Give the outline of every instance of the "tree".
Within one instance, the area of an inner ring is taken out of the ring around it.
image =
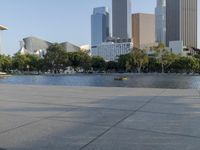
[[[1,71],[8,72],[11,70],[12,66],[12,58],[10,56],[0,55],[0,67]]]
[[[164,67],[163,56],[163,52],[167,50],[165,50],[165,45],[163,43],[159,43],[158,46],[154,47],[154,49],[156,52],[158,58],[161,64],[162,68],[162,73],[164,73]]]
[[[159,63],[158,59],[157,59],[154,57],[149,57],[149,61],[147,69],[148,69],[148,72],[161,72],[162,68],[160,63]]]
[[[97,56],[93,56],[92,59],[92,67],[94,71],[101,71],[105,70],[106,66],[106,64],[105,60],[101,57]]]
[[[68,58],[65,51],[63,47],[56,43],[56,44],[51,45],[47,50],[47,52],[45,56],[44,57],[45,63],[52,73],[60,73],[61,70],[65,69],[65,65],[67,60],[68,62]]]
[[[176,55],[172,53],[167,50],[164,49],[161,58],[162,56],[161,60],[162,72],[163,74],[168,68],[169,70],[170,65],[174,62],[175,62],[175,61],[177,57]]]
[[[82,52],[73,52],[69,53],[69,56],[70,64],[74,69],[77,73],[81,67],[82,68],[83,68],[87,70],[88,69],[87,66],[88,68],[87,64],[90,65],[90,61],[87,54]]]
[[[13,66],[13,70],[14,69],[21,71],[22,71],[22,72],[27,70],[27,66],[29,62],[29,58],[28,60],[27,55],[21,55],[20,53],[16,53],[13,57],[12,62]]]
[[[111,72],[115,71],[114,72],[118,70],[119,67],[118,62],[113,61],[109,61],[108,63],[107,61],[106,68],[107,71],[113,71]]]
[[[27,63],[29,71],[38,71],[39,67],[38,69],[39,61],[39,57],[37,55],[31,54],[27,54],[29,55],[26,55],[28,63]]]
[[[78,52],[81,54],[83,61],[82,59],[82,64],[80,66],[83,68],[84,72],[89,72],[87,71],[91,70],[92,64],[92,59],[88,54],[87,52]]]
[[[120,70],[126,71],[127,72],[133,70],[134,66],[133,64],[133,60],[130,55],[131,54],[123,54],[125,55],[120,55],[118,59],[118,63]]]
[[[44,73],[44,72],[48,71],[48,69],[45,64],[45,60],[43,58],[39,58],[37,68],[38,74],[40,71]]]
[[[171,66],[172,69],[176,72],[187,73],[198,72],[199,66],[198,60],[196,58],[192,57],[188,57],[180,56],[181,57],[177,57],[179,58],[175,60],[175,61]]]
[[[133,48],[133,49],[130,54],[130,55],[133,60],[135,66],[136,66],[138,74],[139,73],[141,72],[141,68],[145,66],[148,62],[148,57],[144,50],[139,49],[137,48]]]
[[[200,73],[200,54],[196,54],[194,57],[196,60],[198,66],[196,72],[199,73]]]

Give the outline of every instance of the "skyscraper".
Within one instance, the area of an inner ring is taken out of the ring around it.
[[[155,24],[156,38],[156,42],[165,44],[166,42],[166,0],[157,0],[157,5],[155,11]]]
[[[109,15],[108,8],[104,7],[97,7],[99,8],[94,8],[93,13],[91,17],[91,44],[92,48],[94,48],[98,46],[100,44],[106,41],[106,39],[110,36],[109,21]]]
[[[134,47],[143,49],[146,48],[151,47],[155,45],[155,16],[154,14],[150,14],[138,13],[132,15],[132,27],[133,25],[132,32],[133,30],[132,35],[133,39]]]
[[[113,36],[114,38],[127,39],[131,39],[132,33],[132,29],[131,12],[131,0],[112,0],[112,17],[113,17],[112,21],[113,29]]]
[[[197,47],[197,0],[167,0],[166,3],[166,43],[168,47],[170,41],[183,41],[183,45],[189,47]]]

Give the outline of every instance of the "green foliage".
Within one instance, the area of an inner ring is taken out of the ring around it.
[[[0,55],[0,67],[1,71],[5,72],[9,72],[10,69],[11,71],[12,65],[12,58],[10,56]]]
[[[148,57],[144,50],[140,50],[140,49],[135,48],[131,51],[130,56],[130,58],[134,61],[132,61],[135,66],[136,66],[138,74],[139,73],[140,73],[142,68],[145,67],[145,66],[148,62]]]
[[[44,61],[45,65],[49,68],[52,73],[60,73],[60,70],[64,68],[64,64],[67,64],[68,56],[67,56],[65,51],[63,47],[58,44],[54,44],[48,48],[47,51],[46,56],[45,54]]]
[[[92,67],[94,71],[101,71],[105,70],[106,66],[106,64],[105,60],[101,57],[97,56],[93,56],[92,59]]]
[[[106,70],[110,72],[115,72],[119,69],[119,65],[118,62],[112,61],[108,61],[110,62],[107,62],[106,66]]]
[[[188,73],[199,72],[199,64],[200,66],[199,60],[193,57],[182,57],[180,56],[179,58],[174,61],[174,63],[172,63],[171,68],[174,71],[172,72],[183,73]]]
[[[91,60],[90,56],[86,53],[82,52],[71,52],[70,54],[69,52],[69,57],[70,65],[77,71],[81,68],[82,68],[86,71],[90,70],[91,66]]]
[[[0,55],[0,71],[7,72],[19,71],[20,72],[39,72],[37,73],[43,72],[60,73],[65,71],[68,67],[72,67],[76,72],[91,72],[92,70],[96,72],[100,72],[104,71],[111,72],[118,72],[116,71],[125,72],[146,72],[185,73],[200,73],[200,55],[190,56],[187,57],[179,55],[176,55],[165,49],[165,46],[162,44],[160,44],[156,47],[152,47],[152,51],[154,51],[154,55],[148,56],[144,50],[133,48],[130,53],[119,56],[117,61],[111,61],[107,62],[101,57],[94,56],[92,57],[87,54],[88,53],[82,52],[72,52],[68,53],[58,44],[54,44],[48,48],[46,55],[42,58],[37,57],[39,56],[29,54],[27,55],[23,55],[16,53],[13,57],[4,55]]]
[[[27,56],[26,54],[27,60],[27,65],[28,69],[27,67],[28,71],[34,71],[39,70],[39,57],[35,55],[32,55],[28,54]]]
[[[132,61],[129,54],[124,54],[126,55],[120,55],[118,59],[118,64],[121,71],[127,71],[125,72],[131,71],[132,68],[131,63],[132,65]]]
[[[81,66],[85,72],[87,72],[91,70],[92,64],[92,59],[87,53],[81,52],[79,53],[81,53],[83,58],[83,62]]]
[[[26,55],[22,55],[18,53],[16,53],[13,58],[13,62],[12,60],[13,65],[13,69],[20,70],[18,71],[23,71],[27,70],[27,66],[29,61],[28,57]]]
[[[157,61],[159,60],[154,57],[149,57],[148,67],[147,68],[148,72],[152,72],[150,73],[155,72],[162,72],[162,67],[159,61]]]
[[[20,72],[27,71],[39,71],[40,69],[40,58],[38,56],[30,54],[24,55],[22,55],[18,53],[17,53],[12,57],[11,66],[13,67],[9,67],[15,70],[22,71]]]

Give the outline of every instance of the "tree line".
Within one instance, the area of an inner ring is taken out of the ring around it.
[[[76,72],[83,72],[87,73],[96,72],[119,72],[150,73],[158,72],[159,73],[200,73],[200,55],[198,54],[194,56],[186,56],[176,55],[165,49],[164,45],[160,44],[156,47],[152,48],[152,55],[147,55],[145,50],[133,48],[130,53],[123,55],[119,56],[118,61],[112,61],[106,62],[103,58],[96,56],[90,56],[85,52],[66,52],[59,44],[54,44],[48,48],[46,53],[43,58],[39,58],[38,56],[30,54],[22,55],[19,53],[17,53],[13,56],[0,55],[0,71],[11,73],[21,72],[19,73],[30,72],[44,73],[46,72],[58,74],[66,71],[70,67]]]

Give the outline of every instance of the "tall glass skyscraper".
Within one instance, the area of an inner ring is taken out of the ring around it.
[[[110,36],[109,21],[109,12],[107,7],[97,7],[99,8],[94,8],[93,13],[91,17],[91,43],[92,49],[97,47],[100,44],[106,41],[106,39]]]
[[[155,10],[155,18],[156,16],[155,20],[156,20],[155,24],[156,38],[156,42],[166,44],[166,0],[157,0],[157,6]]]
[[[113,20],[112,18],[113,32],[113,36],[114,38],[127,39],[131,39],[132,35],[132,26],[131,9],[131,0],[112,0],[112,14]]]
[[[166,3],[166,43],[168,47],[170,41],[183,41],[183,45],[188,47],[192,47],[197,48],[197,0],[167,0]]]

